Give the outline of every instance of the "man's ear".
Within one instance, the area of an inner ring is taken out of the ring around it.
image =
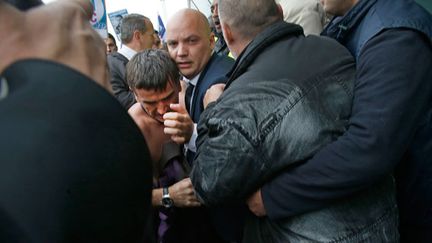
[[[133,39],[138,40],[141,38],[141,32],[139,30],[135,30],[133,33]]]
[[[234,39],[233,37],[231,27],[224,22],[221,22],[221,25],[223,34],[225,41],[226,42],[231,44],[231,42],[232,44]]]
[[[215,46],[215,41],[216,43],[215,38],[215,34],[212,32],[211,31],[209,36],[210,46],[212,50],[213,50]]]

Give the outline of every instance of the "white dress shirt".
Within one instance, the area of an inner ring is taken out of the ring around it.
[[[119,53],[126,57],[129,61],[130,61],[137,52],[134,50],[125,45],[122,45],[119,51],[117,52]]]

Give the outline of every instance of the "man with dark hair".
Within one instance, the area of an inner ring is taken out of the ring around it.
[[[432,18],[430,14],[413,1],[373,0],[368,1],[350,0],[322,0],[326,12],[336,16],[322,34],[333,38],[348,48],[357,61],[357,72],[351,118],[348,129],[341,138],[325,147],[303,165],[287,171],[263,187],[261,191],[264,203],[260,208],[261,214],[266,212],[269,217],[276,220],[304,212],[316,210],[327,206],[327,202],[337,200],[374,186],[385,175],[395,171],[400,222],[401,242],[432,242],[432,116],[432,47],[431,43],[432,31]]]
[[[198,128],[197,153],[191,175],[191,179],[200,202],[210,206],[246,201],[250,203],[249,197],[260,187],[285,169],[293,169],[302,165],[322,147],[339,137],[345,130],[350,115],[355,73],[355,63],[350,53],[342,46],[333,40],[312,35],[305,37],[300,26],[284,22],[280,10],[274,0],[219,0],[219,15],[225,40],[237,60],[222,95],[215,102],[211,102],[203,113]],[[248,216],[243,242],[329,242],[341,240],[348,242],[397,242],[397,210],[395,201],[393,180],[388,172],[374,187],[336,201],[327,202],[327,206],[319,210],[277,220]],[[208,94],[216,93],[213,87]],[[283,202],[289,205],[290,201]]]
[[[200,208],[191,209],[201,205],[196,198],[191,182],[188,176],[190,168],[183,155],[180,146],[173,141],[170,136],[164,133],[164,114],[172,112],[170,106],[174,104],[178,105],[180,88],[180,76],[176,64],[165,51],[156,49],[148,49],[135,55],[127,65],[127,81],[133,92],[137,101],[128,111],[140,128],[147,142],[153,162],[154,176],[152,199],[152,205],[159,208],[159,221],[157,229],[157,242],[166,243],[191,243],[214,242],[214,234],[207,225],[202,215]],[[184,108],[182,113],[175,114],[180,119],[189,121],[190,127],[194,124]]]
[[[108,64],[111,74],[111,82],[113,91],[115,96],[124,108],[129,109],[135,102],[134,97],[127,84],[125,74],[126,76],[126,65],[128,62],[137,52],[152,48],[154,35],[153,37],[154,30],[151,21],[145,16],[137,14],[129,14],[124,17],[121,23],[121,36],[122,46],[118,52],[108,55]]]
[[[218,7],[218,0],[213,0],[211,7],[211,18],[213,25],[215,33],[217,39],[215,43],[214,51],[219,55],[229,55],[230,51],[225,41],[223,36],[219,18]]]
[[[106,51],[107,55],[111,53],[117,52],[118,48],[116,44],[116,41],[113,35],[109,33],[108,32],[108,37],[104,40],[106,45]]]

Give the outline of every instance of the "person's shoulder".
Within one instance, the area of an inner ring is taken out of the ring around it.
[[[108,55],[107,56],[107,63],[111,74],[116,73],[122,76],[126,69],[126,66],[128,62],[128,59],[121,54],[119,53],[112,53]]]
[[[124,64],[128,62],[128,60],[125,56],[118,52],[114,52],[107,55],[107,58],[108,64]]]
[[[215,55],[215,58],[216,62],[220,62],[229,64],[233,65],[235,62],[236,61],[232,58],[226,55]]]
[[[207,65],[211,65],[210,68],[214,68],[215,69],[220,70],[225,73],[229,71],[231,69],[235,62],[232,58],[225,55],[220,55],[214,54],[214,55],[210,61],[211,62]]]
[[[128,111],[129,114],[135,122],[142,132],[149,129],[149,127],[151,127],[150,121],[142,109],[139,103],[136,103],[130,107]]]

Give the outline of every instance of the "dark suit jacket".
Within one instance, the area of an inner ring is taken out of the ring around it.
[[[193,98],[192,110],[188,112],[195,123],[198,123],[200,116],[204,109],[203,104],[203,100],[207,90],[209,88],[213,85],[219,83],[225,83],[227,80],[226,74],[230,71],[235,61],[231,58],[227,56],[222,56],[214,53],[205,68],[201,73],[196,86]],[[240,242],[241,240],[243,225],[243,219],[245,208],[243,207],[213,207],[207,209],[207,212],[203,212],[203,221],[205,221],[208,216],[215,227],[215,229],[220,237],[227,242]],[[188,161],[192,164],[194,153],[188,150],[187,157]]]
[[[122,105],[124,107],[128,110],[135,102],[136,104],[135,98],[128,85],[126,79],[126,66],[129,61],[126,57],[121,54],[116,52],[108,55],[107,58],[109,68],[111,76],[110,80],[114,94],[117,99]]]
[[[7,80],[10,92],[0,103],[0,242],[142,242],[146,222],[150,217],[152,177],[150,157],[144,140],[139,130],[127,113],[111,95],[94,82],[81,74],[64,66],[52,62],[37,60],[28,60],[15,63],[2,74]]]
[[[208,63],[202,72],[196,85],[194,94],[193,99],[192,109],[189,113],[192,119],[196,123],[198,123],[201,113],[204,109],[203,104],[203,100],[206,92],[208,88],[215,84],[220,83],[225,83],[227,79],[226,75],[230,70],[234,63],[234,61],[232,58],[225,56],[220,56],[214,53],[211,57]]]

